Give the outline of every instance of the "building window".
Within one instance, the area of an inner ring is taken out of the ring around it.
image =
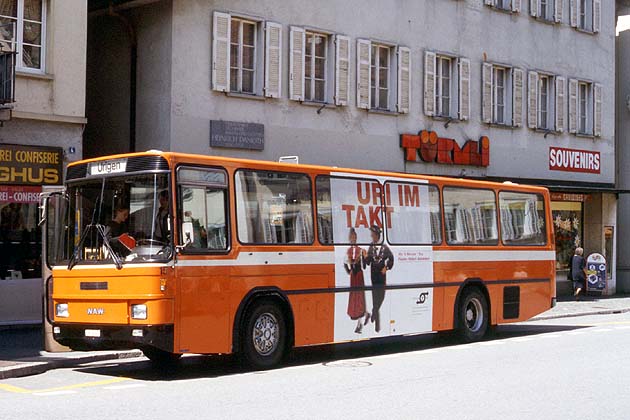
[[[571,26],[581,30],[592,32],[599,32],[601,25],[601,8],[602,0],[570,0],[571,10],[570,9],[571,18]]]
[[[520,12],[520,8],[521,0],[484,0],[485,4],[498,9],[514,12]]]
[[[493,99],[492,122],[498,124],[505,124],[506,120],[506,105],[506,69],[501,67],[495,67],[493,70]]]
[[[371,101],[370,107],[373,109],[389,110],[389,96],[390,58],[391,48],[387,46],[376,44],[372,44],[372,48],[370,69],[370,79]]]
[[[257,26],[256,22],[233,18],[232,17],[231,22],[230,55],[230,91],[242,93],[255,93],[256,50]]]
[[[0,45],[3,50],[11,50],[17,52],[16,68],[25,71],[44,71],[46,2],[42,0],[5,0],[0,3]]]
[[[323,34],[306,32],[305,57],[305,101],[326,102],[327,68],[328,42],[328,37]]]
[[[549,112],[549,90],[550,88],[549,77],[544,75],[540,76],[539,84],[538,103],[539,107],[538,124],[538,128],[543,129],[548,129],[550,124],[548,120]]]
[[[436,87],[435,91],[436,115],[441,116],[450,116],[451,110],[451,100],[452,61],[451,57],[439,56],[436,59]]]
[[[578,133],[583,134],[589,134],[588,116],[589,112],[589,84],[581,81],[578,85]]]

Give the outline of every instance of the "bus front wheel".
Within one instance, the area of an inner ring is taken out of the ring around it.
[[[271,301],[265,300],[254,304],[254,305],[248,313],[245,323],[242,342],[242,355],[250,366],[260,369],[268,369],[280,363],[285,353],[287,338],[286,322],[283,312],[279,306]]]
[[[464,341],[469,342],[477,341],[483,338],[487,331],[489,322],[488,305],[487,301],[483,293],[477,288],[467,288],[462,293],[458,310],[458,330],[459,334]]]

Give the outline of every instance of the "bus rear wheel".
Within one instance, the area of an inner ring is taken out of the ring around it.
[[[152,347],[146,347],[141,349],[145,356],[154,364],[158,366],[170,366],[174,364],[178,361],[182,354],[173,353],[156,348]]]
[[[242,337],[242,355],[247,363],[251,366],[258,369],[268,369],[280,363],[284,356],[286,348],[287,338],[286,322],[283,312],[279,306],[271,301],[265,300],[257,303],[249,310],[245,322],[245,326]]]
[[[489,322],[488,305],[487,301],[484,295],[478,288],[472,287],[464,290],[460,299],[460,303],[458,309],[458,333],[465,342],[472,342],[480,340],[484,337],[488,329]]]

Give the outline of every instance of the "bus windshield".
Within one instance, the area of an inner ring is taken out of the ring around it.
[[[68,184],[67,193],[64,200],[56,200],[49,210],[62,215],[65,223],[56,223],[48,229],[48,243],[57,245],[48,254],[48,264],[67,264],[69,269],[79,263],[99,264],[97,263],[115,264],[120,269],[124,263],[167,261],[172,255],[170,196],[168,188],[169,174],[144,174],[110,177],[100,177]]]

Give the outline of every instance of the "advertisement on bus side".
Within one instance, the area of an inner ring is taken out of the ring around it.
[[[428,183],[388,182],[381,179],[364,179],[332,177],[330,183],[332,228],[335,246],[335,276],[337,292],[335,296],[335,341],[345,341],[384,336],[432,331],[433,288],[426,286],[433,282],[433,257],[429,211]]]

